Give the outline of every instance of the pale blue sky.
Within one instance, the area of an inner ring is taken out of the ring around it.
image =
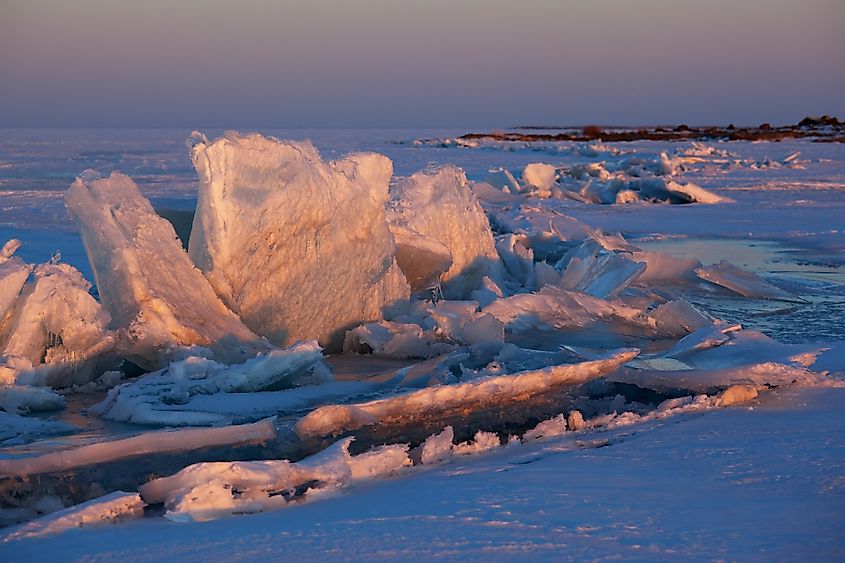
[[[793,122],[808,114],[845,114],[845,4],[844,0],[434,0],[238,1],[204,0],[0,0],[0,126],[336,127],[501,127],[520,124],[605,124]]]

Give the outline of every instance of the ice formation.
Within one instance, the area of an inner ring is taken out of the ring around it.
[[[215,413],[192,410],[189,403],[192,396],[222,393],[245,393],[273,389],[288,388],[328,381],[332,375],[322,363],[321,348],[312,340],[284,350],[274,350],[265,355],[260,355],[243,363],[229,366],[204,358],[193,357],[173,363],[167,368],[144,376],[136,381],[118,386],[110,390],[106,399],[90,410],[104,418],[141,424],[180,426],[208,425],[229,422],[228,418]]]
[[[356,456],[350,455],[348,450],[353,438],[346,438],[336,443],[318,454],[295,463],[284,460],[237,462],[211,462],[191,465],[174,475],[153,480],[140,488],[141,496],[146,503],[164,503],[167,518],[179,521],[189,520],[200,521],[218,518],[225,515],[251,513],[284,506],[296,499],[346,487],[358,481],[389,475],[411,464],[407,454],[408,445],[386,445]]]
[[[38,537],[61,533],[71,529],[113,524],[132,519],[144,517],[144,504],[140,496],[136,493],[127,493],[120,490],[103,496],[47,515],[16,527],[3,534],[0,541],[5,542]]]
[[[333,162],[324,162],[310,142],[281,141],[256,134],[242,136],[232,132],[212,142],[196,133],[191,155],[200,180],[197,208],[189,245],[190,255],[226,304],[252,329],[277,345],[288,345],[298,340],[315,339],[329,351],[340,351],[346,330],[360,323],[382,319],[385,311],[408,299],[409,287],[395,259],[395,244],[386,224],[384,207],[393,163],[381,154],[355,153]]]
[[[101,300],[111,316],[111,326],[118,331],[117,349],[121,355],[148,369],[159,369],[175,357],[186,356],[185,347],[201,346],[217,360],[227,363],[237,363],[271,348],[269,344],[255,335],[219,299],[200,271],[195,268],[180,243],[170,223],[156,214],[148,200],[142,196],[137,186],[128,176],[114,172],[108,179],[86,174],[76,180],[66,194],[66,206],[79,227],[96,280]]]
[[[107,328],[109,316],[89,293],[90,285],[75,268],[67,264],[52,262],[35,266],[29,265],[11,255],[21,243],[12,239],[0,253],[0,384],[23,386],[15,392],[19,395],[35,393],[28,385],[49,385],[61,388],[84,383],[97,376],[108,364],[114,343],[113,335]]]
[[[522,179],[526,188],[533,188],[539,197],[547,198],[551,196],[551,189],[555,186],[557,178],[557,171],[555,167],[551,165],[543,163],[530,163],[524,169],[522,175]]]
[[[473,290],[479,288],[485,275],[497,281],[501,276],[501,268],[487,217],[470,189],[464,172],[454,166],[445,166],[434,171],[418,172],[402,180],[392,189],[388,217],[391,227],[404,234],[399,240],[408,240],[406,233],[415,234],[424,240],[434,239],[446,247],[451,255],[451,267],[440,276],[443,295],[449,299],[467,299]],[[401,255],[414,250],[419,245],[406,243],[396,251]]]
[[[765,281],[758,276],[723,260],[719,264],[699,268],[694,271],[701,278],[712,283],[722,286],[745,297],[752,298],[775,299],[789,301],[800,301],[793,295]]]
[[[615,350],[602,359],[568,365],[559,365],[502,376],[485,377],[466,383],[451,385],[436,386],[384,399],[353,405],[333,405],[321,407],[313,411],[297,422],[294,428],[297,434],[303,438],[317,436],[335,435],[399,417],[406,417],[418,412],[446,412],[456,409],[468,411],[492,405],[511,402],[521,397],[539,394],[555,387],[574,386],[606,374],[638,355],[638,350]]]

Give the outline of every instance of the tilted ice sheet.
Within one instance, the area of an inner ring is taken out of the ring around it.
[[[395,245],[386,223],[384,206],[393,163],[386,157],[370,153],[354,153],[334,162],[324,162],[311,142],[281,141],[256,134],[229,133],[211,143],[197,135],[191,154],[200,179],[198,204],[189,246],[190,255],[224,301],[253,329],[278,345],[288,345],[298,340],[317,339],[328,351],[339,351],[346,329],[363,322],[382,319],[385,311],[408,298],[409,288],[395,260]]]
[[[157,369],[167,364],[174,356],[185,355],[182,349],[189,346],[205,346],[216,359],[226,363],[238,363],[272,347],[250,331],[220,300],[201,272],[194,266],[178,240],[171,224],[156,214],[148,200],[141,195],[136,184],[127,176],[114,172],[109,178],[79,177],[66,193],[67,208],[80,229],[96,279],[100,298],[111,316],[111,326],[119,331],[118,350],[123,356],[148,369]]]

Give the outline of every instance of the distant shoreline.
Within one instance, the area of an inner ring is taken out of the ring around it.
[[[581,127],[565,127],[535,126],[515,127],[508,131],[496,131],[477,133],[468,133],[458,138],[468,140],[489,140],[522,142],[593,141],[616,142],[647,140],[666,141],[712,141],[716,140],[737,141],[779,141],[783,139],[806,139],[816,142],[845,142],[845,123],[834,117],[825,115],[821,117],[807,117],[797,124],[784,126],[772,126],[767,123],[752,127],[720,126],[693,127],[683,124],[675,126],[631,127],[603,127],[595,125],[589,125]]]

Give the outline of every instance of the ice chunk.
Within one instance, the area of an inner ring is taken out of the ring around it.
[[[315,341],[298,344],[288,349],[278,350],[251,359],[242,364],[227,366],[208,359],[194,357],[173,363],[161,371],[146,375],[136,381],[113,388],[103,402],[91,408],[91,412],[109,419],[143,424],[181,426],[199,426],[225,422],[226,418],[220,414],[191,410],[187,404],[192,396],[220,393],[241,393],[272,389],[296,387],[300,385],[323,382],[326,371],[319,366],[322,359],[321,349]]]
[[[181,347],[197,345],[209,348],[216,359],[228,363],[236,363],[270,349],[269,344],[255,335],[221,302],[200,271],[195,268],[178,240],[171,224],[156,214],[129,176],[115,173],[108,178],[91,180],[77,179],[66,194],[66,206],[79,227],[96,279],[101,300],[111,315],[111,326],[119,330],[118,351],[142,367],[156,369],[166,364],[176,355],[183,355]]]
[[[143,503],[139,494],[117,491],[101,497],[55,512],[13,528],[5,533],[0,541],[5,542],[57,534],[64,532],[71,529],[119,523],[131,519],[140,518],[144,516]]]
[[[729,333],[741,330],[741,325],[737,324],[716,324],[705,326],[691,333],[680,340],[668,351],[665,353],[665,357],[674,358],[682,357],[689,354],[724,344],[730,339]]]
[[[622,304],[608,301],[581,293],[564,290],[553,286],[545,286],[538,292],[531,294],[518,294],[508,298],[497,300],[482,310],[492,315],[504,323],[507,330],[516,332],[541,328],[584,328],[602,319],[613,319],[628,323],[641,324],[640,311]]]
[[[675,283],[685,280],[695,279],[695,270],[703,265],[696,258],[681,258],[658,252],[642,251],[634,251],[631,256],[634,261],[647,263],[646,269],[636,280],[641,283],[652,283],[656,282]]]
[[[455,346],[438,338],[430,331],[425,331],[419,325],[411,323],[396,323],[388,321],[382,321],[377,323],[366,323],[347,332],[343,349],[344,353],[373,353],[379,355],[402,359],[413,358],[428,358],[453,351]]]
[[[486,183],[495,187],[507,193],[516,194],[521,191],[519,184],[509,170],[502,168],[491,170],[485,180]]]
[[[535,396],[554,388],[578,385],[601,376],[612,371],[638,354],[638,350],[627,349],[615,351],[602,359],[568,365],[560,365],[502,376],[483,377],[463,384],[437,386],[366,403],[350,405],[330,405],[318,408],[299,420],[294,427],[295,432],[304,439],[319,436],[336,435],[385,421],[412,417],[416,413],[424,413],[426,418],[437,418],[456,409],[466,413],[500,404],[507,404],[528,396]]]
[[[710,393],[728,388],[733,385],[766,385],[770,386],[789,385],[795,383],[807,385],[820,384],[825,378],[804,368],[784,365],[772,362],[746,365],[721,369],[712,369],[669,371],[639,370],[626,368],[613,373],[609,380],[632,384],[657,391],[669,390],[674,391],[680,390],[701,393]]]
[[[683,299],[676,299],[665,303],[655,308],[651,315],[660,334],[668,336],[683,336],[712,325],[713,319],[701,312]]]
[[[526,188],[534,188],[538,196],[545,198],[550,197],[552,187],[556,184],[557,176],[557,171],[555,167],[551,165],[542,163],[532,163],[525,166],[522,175],[523,182]]]
[[[20,241],[13,239],[5,244],[0,254],[0,329],[1,331],[6,316],[18,298],[19,294],[32,270],[32,266],[26,264],[18,258],[11,256],[20,245]]]
[[[315,492],[335,490],[348,486],[356,481],[389,475],[411,464],[407,454],[407,445],[387,445],[357,456],[351,456],[348,450],[353,438],[346,438],[315,455],[296,463],[285,460],[234,462],[215,462],[194,464],[171,476],[153,480],[140,488],[141,497],[148,503],[163,503],[169,519],[202,521],[236,513],[252,513],[284,506],[294,499],[299,500]]]
[[[109,316],[89,293],[90,285],[75,268],[67,264],[47,263],[35,267],[32,281],[24,285],[15,303],[0,326],[0,353],[6,357],[5,366],[16,370],[15,383],[29,385],[47,385],[63,387],[84,383],[96,377],[107,367],[108,355],[114,347],[114,337],[107,328]],[[18,361],[13,367],[10,363],[12,357]],[[0,266],[9,266],[11,261]]]
[[[497,319],[491,315],[484,313],[478,313],[478,303],[473,301],[441,301],[431,310],[431,316],[437,323],[440,333],[457,342],[468,345],[491,342],[501,342],[504,337],[504,325]]]
[[[541,422],[533,428],[525,432],[522,439],[526,441],[536,440],[542,438],[549,438],[563,435],[566,431],[566,417],[563,413],[553,418]]]
[[[632,261],[622,253],[606,252],[597,252],[581,258],[572,257],[563,273],[560,284],[562,288],[581,292],[600,298],[606,298],[613,297],[639,277],[646,269],[646,263]]]
[[[0,475],[15,477],[26,477],[60,471],[66,473],[72,470],[114,462],[171,453],[183,454],[190,451],[215,446],[224,446],[228,448],[266,442],[276,437],[275,419],[267,419],[255,423],[216,428],[195,428],[149,432],[128,438],[94,443],[66,450],[54,451],[37,456],[6,459],[0,459]]]
[[[666,189],[673,194],[687,199],[691,202],[707,204],[730,203],[735,202],[732,199],[715,194],[691,182],[682,184],[674,181],[670,181],[665,184]]]
[[[448,247],[434,237],[426,236],[406,228],[401,225],[393,224],[390,229],[396,243],[396,261],[404,274],[413,292],[434,288],[439,285],[441,276],[452,266],[452,255]]]
[[[288,345],[298,340],[315,339],[329,351],[340,351],[345,331],[356,324],[383,319],[385,310],[408,299],[410,289],[395,259],[395,244],[386,224],[384,208],[393,164],[381,154],[355,153],[337,161],[325,163],[310,142],[281,141],[256,134],[242,136],[232,132],[210,143],[199,140],[190,152],[200,180],[197,210],[189,243],[190,255],[222,298],[252,329],[278,345]]]
[[[464,172],[454,166],[445,166],[433,172],[418,172],[398,183],[391,191],[391,199],[388,216],[390,224],[437,240],[449,249],[452,259],[452,265],[441,277],[443,295],[449,299],[467,299],[473,290],[480,288],[483,277],[488,276],[495,280],[501,280],[501,266],[487,217],[469,187]]]
[[[703,267],[695,270],[696,274],[702,279],[729,289],[745,297],[752,298],[772,299],[803,302],[792,294],[770,284],[754,274],[738,267],[727,261],[723,260],[717,265]]]
[[[442,432],[431,436],[425,440],[421,446],[420,457],[420,462],[425,465],[438,463],[443,461],[451,456],[454,436],[454,429],[450,426],[446,426]]]

